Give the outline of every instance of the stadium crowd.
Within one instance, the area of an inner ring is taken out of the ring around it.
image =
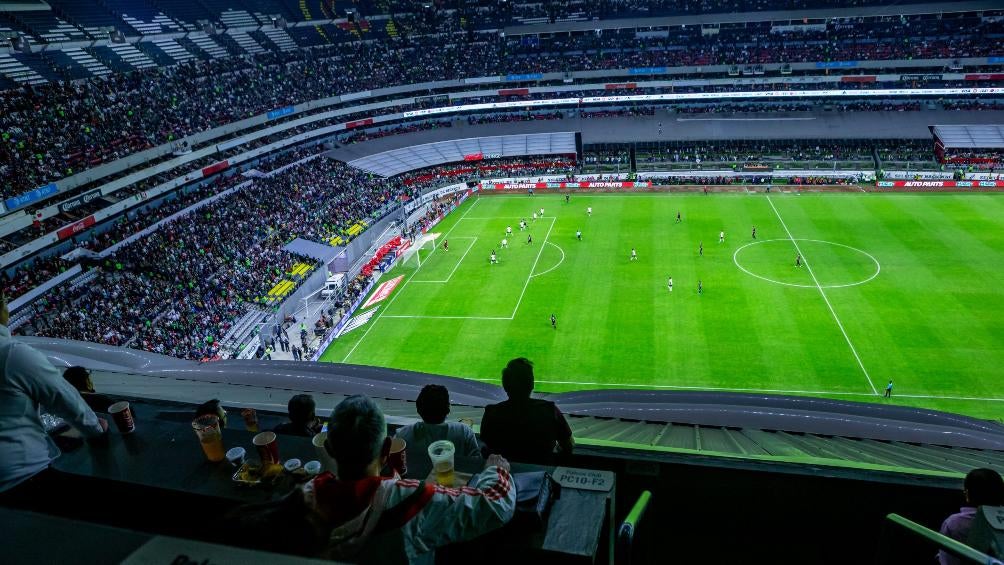
[[[639,39],[632,33],[583,34],[558,38],[542,43],[459,34],[448,37],[415,37],[387,42],[352,43],[320,48],[193,62],[78,82],[21,88],[0,93],[0,194],[5,198],[111,160],[220,125],[312,99],[406,83],[501,74],[655,66],[689,66],[776,61],[813,61],[968,57],[1004,54],[999,43],[988,38],[1002,30],[1002,22],[950,18],[945,21],[907,18],[902,21],[833,20],[825,32],[774,33],[768,28],[729,29],[707,38],[690,29],[663,38]],[[966,34],[951,26],[966,22]]]

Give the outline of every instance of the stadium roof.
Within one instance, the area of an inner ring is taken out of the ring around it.
[[[1004,125],[935,125],[930,128],[935,137],[942,143],[945,148],[958,149],[1004,149]]]
[[[387,177],[409,171],[447,163],[467,161],[478,161],[484,158],[498,158],[529,155],[543,155],[572,154],[576,153],[575,133],[571,132],[560,132],[556,133],[526,134],[461,139],[423,144],[386,151],[349,161],[348,165]]]

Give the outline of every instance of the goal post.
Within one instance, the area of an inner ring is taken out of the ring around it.
[[[402,259],[402,265],[407,265],[411,262],[415,262],[419,268],[422,263],[422,250],[428,250],[427,256],[435,249],[440,233],[429,233],[423,234],[417,238],[415,242],[404,253]]]

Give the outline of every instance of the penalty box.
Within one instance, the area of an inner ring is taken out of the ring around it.
[[[416,268],[399,292],[399,296],[388,307],[382,317],[392,318],[491,319],[510,320],[514,318],[533,273],[538,264],[547,240],[556,222],[554,217],[540,219],[526,231],[518,231],[518,221],[511,218],[471,218],[463,217],[446,232],[433,239],[435,248],[419,262],[411,259],[407,264]],[[506,237],[505,228],[510,225],[514,226],[507,250],[500,247],[501,240]],[[500,264],[491,265],[488,258],[494,249]],[[450,242],[448,252],[442,248],[444,240]],[[533,244],[527,244],[527,235],[533,235]]]

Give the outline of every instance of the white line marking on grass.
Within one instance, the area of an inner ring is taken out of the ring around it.
[[[878,397],[878,391],[875,386],[857,351],[847,333],[843,325],[832,306],[823,288],[812,270],[810,265],[806,257],[801,251],[797,241],[792,235],[786,224],[773,203],[769,195],[765,196],[776,215],[801,258],[805,266],[834,319],[837,324],[866,379],[874,395]]]
[[[777,118],[677,118],[676,121],[680,122],[703,121],[755,121],[809,121],[818,119],[814,117],[779,117]]]
[[[536,258],[522,290],[512,314],[511,319],[514,319],[530,281],[533,277],[533,273],[538,263],[544,247],[548,242],[548,238],[557,218],[551,217],[551,224],[540,247]]]
[[[421,269],[423,265],[427,263],[429,258],[436,252],[437,247],[433,247],[432,251],[427,258],[426,263],[421,263],[412,274],[390,299],[378,316],[369,323],[366,331],[343,358],[341,363],[345,363],[358,347],[366,338],[379,321],[383,317],[390,307],[403,292],[405,288],[411,282]],[[481,200],[476,198],[475,201],[467,211],[461,216],[461,220],[469,214]],[[460,223],[458,220],[446,233],[443,238],[448,237]]]
[[[794,283],[783,282],[759,275],[745,268],[738,260],[739,252],[751,246],[761,244],[779,241],[790,241],[787,239],[772,239],[768,240],[760,240],[746,244],[736,249],[733,255],[733,262],[740,270],[749,275],[768,282],[784,286],[815,289],[817,285],[806,285]],[[842,247],[856,251],[870,258],[875,264],[876,270],[871,276],[864,280],[852,283],[836,285],[823,285],[822,288],[843,288],[855,286],[867,283],[876,278],[881,273],[881,265],[875,257],[863,250],[846,245],[822,240],[800,238],[798,241],[806,241],[818,243],[824,243],[837,246]]]
[[[558,267],[565,259],[565,254],[562,248],[552,242],[546,242],[546,243],[558,249],[561,254],[561,258],[558,263],[546,270],[540,273],[536,274],[531,274],[531,278],[543,275],[548,273],[552,271]]]
[[[756,393],[821,395],[834,396],[838,395],[872,397],[877,395],[872,393],[862,392],[823,391],[801,390],[767,389],[695,386],[638,384],[570,381],[534,380],[538,383],[572,385],[581,386],[591,386],[617,388],[662,389],[710,391]],[[959,397],[953,396],[894,394],[894,398],[904,398],[973,401],[981,401],[1004,402],[1004,398]],[[481,378],[465,377],[471,380],[494,383],[502,381],[498,378]]]
[[[512,317],[491,317],[469,316],[448,316],[426,315],[387,315],[383,317],[390,318],[421,319],[445,319],[468,320],[500,320],[511,321]]]
[[[438,281],[430,280],[414,280],[415,283],[448,283],[459,266],[467,255],[472,249],[478,238],[469,236],[465,236],[461,237],[456,237],[453,239],[472,239],[471,243],[468,248],[458,261],[445,280]]]

